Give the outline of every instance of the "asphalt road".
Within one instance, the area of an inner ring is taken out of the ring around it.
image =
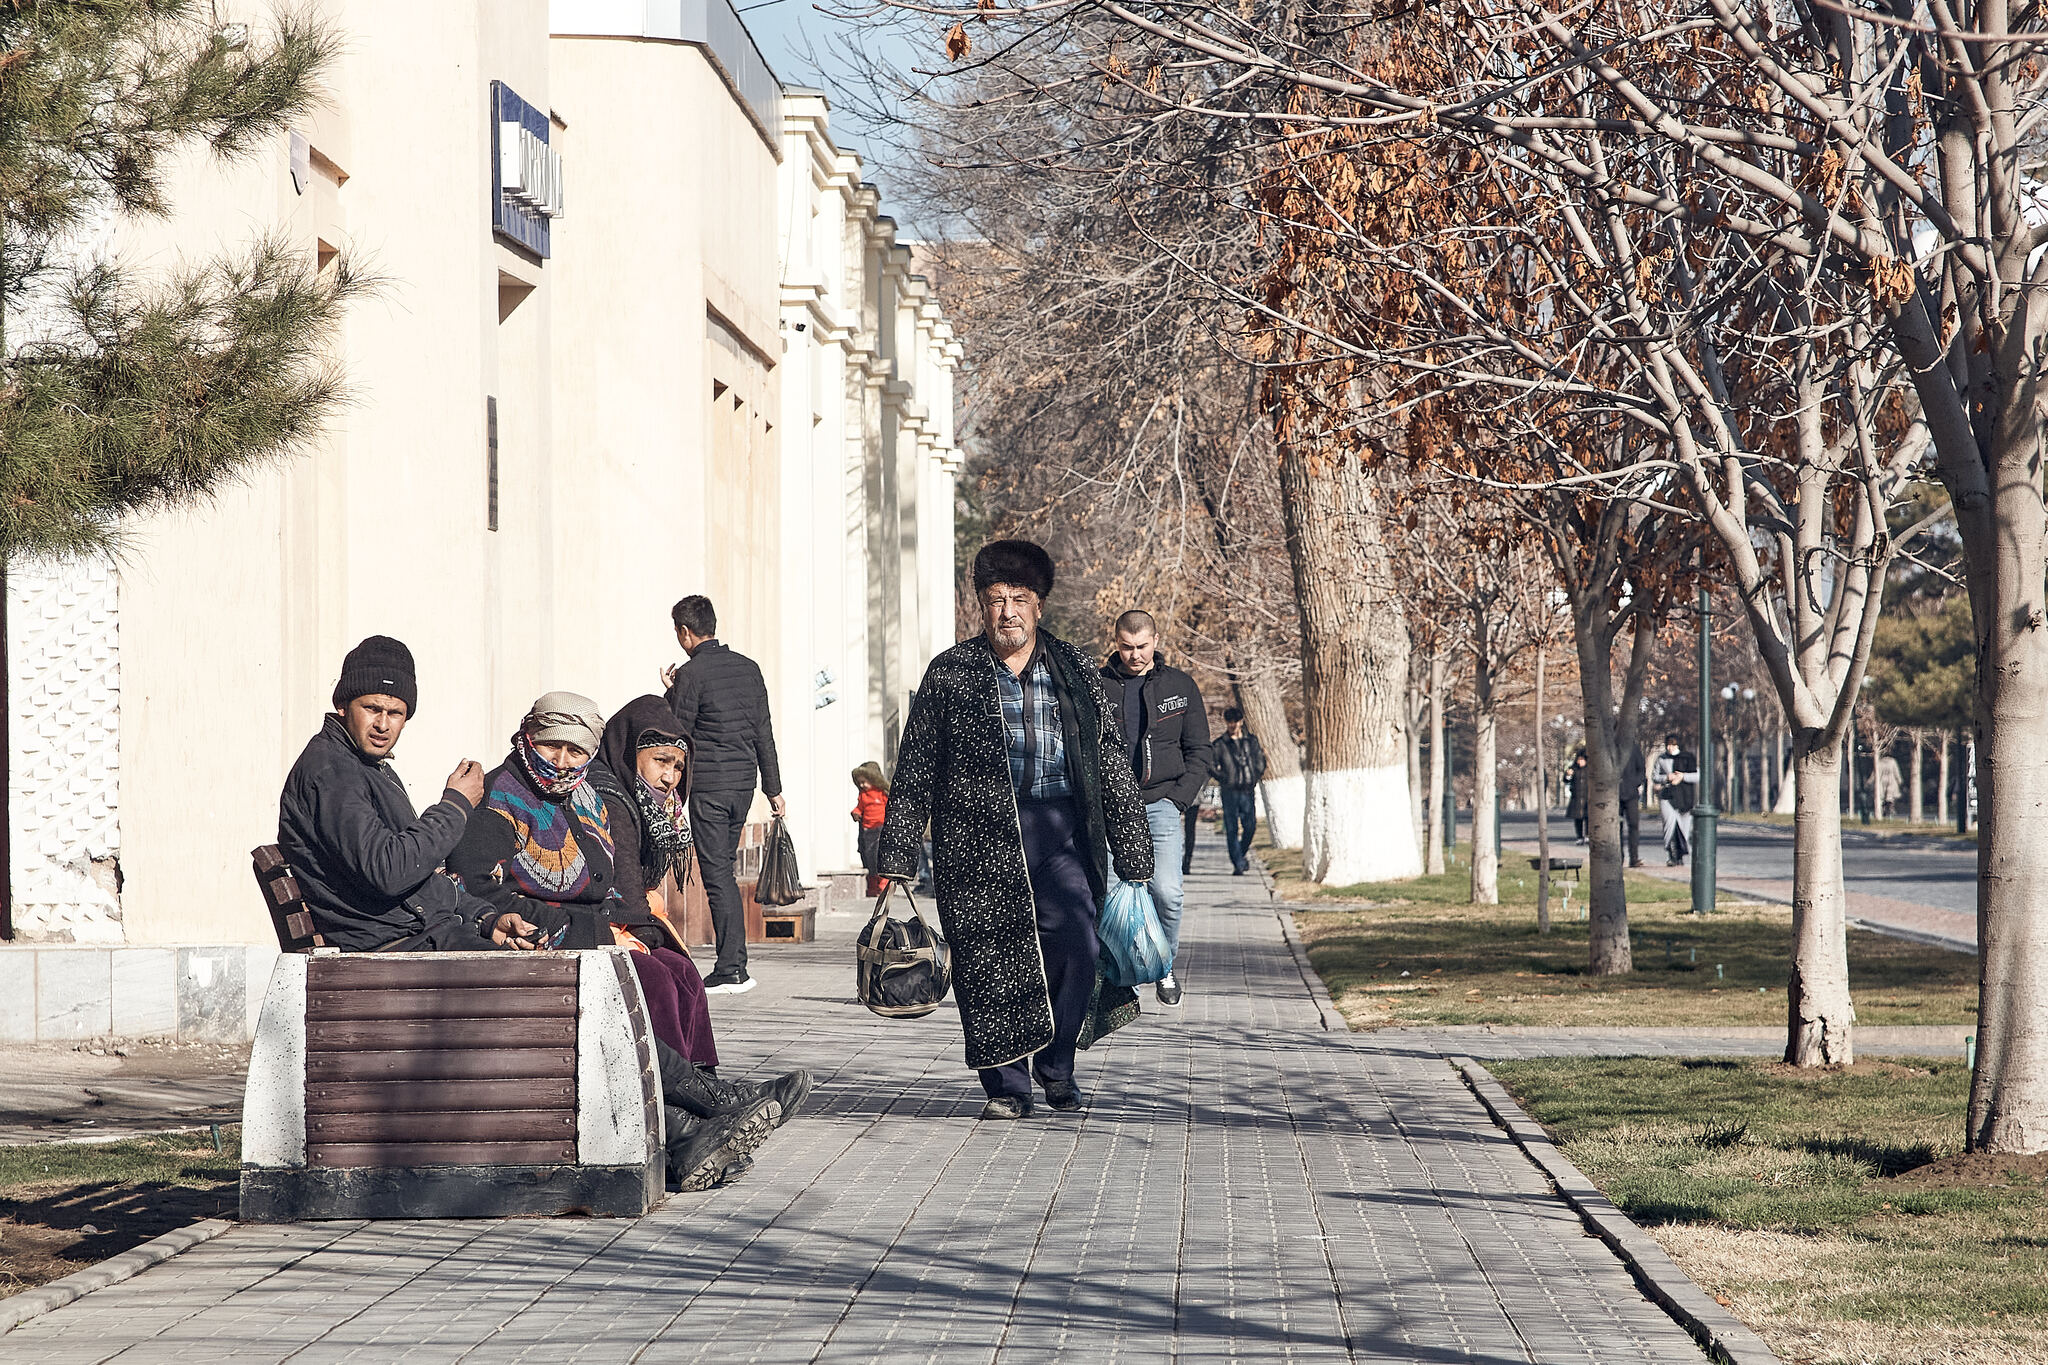
[[[1975,915],[1976,852],[1974,847],[1936,848],[1912,841],[1862,833],[1851,823],[1843,828],[1845,890]],[[1793,838],[1791,828],[1739,822],[1724,818],[1719,827],[1717,879],[1791,879],[1793,866]],[[1503,812],[1503,834],[1506,839],[1532,841],[1537,837],[1534,812]],[[1645,819],[1641,829],[1644,862],[1662,865],[1661,826],[1654,816]],[[1571,845],[1571,823],[1559,814],[1552,814],[1551,839]],[[1470,837],[1469,811],[1461,812],[1460,837]]]

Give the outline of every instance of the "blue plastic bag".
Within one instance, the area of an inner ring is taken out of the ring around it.
[[[1148,885],[1118,881],[1108,893],[1098,919],[1098,935],[1109,968],[1105,976],[1109,985],[1131,987],[1159,981],[1170,973],[1172,965],[1168,940],[1158,918]]]

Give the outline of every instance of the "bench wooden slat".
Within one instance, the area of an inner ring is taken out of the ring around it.
[[[306,1026],[307,1052],[489,1048],[535,1048],[574,1047],[577,1039],[576,1019],[543,1018],[539,1019],[464,1018],[324,1021],[308,1018]]]
[[[576,1143],[572,1140],[533,1142],[348,1143],[308,1142],[307,1156],[309,1167],[330,1169],[382,1167],[529,1165],[572,1164],[575,1160]]]
[[[441,1080],[428,1084],[407,1080],[308,1083],[306,1090],[306,1114],[323,1114],[484,1110],[574,1110],[578,1091],[572,1075],[561,1078],[537,1078]]]
[[[575,990],[579,963],[574,955],[507,952],[477,957],[430,954],[390,957],[367,953],[317,958],[309,965],[308,991],[461,989],[465,988],[558,987]]]
[[[579,1001],[574,989],[526,986],[514,987],[405,990],[376,990],[310,991],[307,998],[307,1020],[324,1021],[477,1018],[517,1019],[528,1018],[575,1018]]]
[[[577,1119],[574,1109],[520,1110],[490,1110],[371,1112],[307,1115],[307,1139],[315,1144],[349,1143],[544,1142],[575,1140]]]
[[[465,1051],[451,1051],[431,1046],[413,1048],[308,1052],[305,1063],[307,1084],[320,1083],[390,1081],[535,1080],[571,1079],[576,1075],[575,1047],[494,1047]]]

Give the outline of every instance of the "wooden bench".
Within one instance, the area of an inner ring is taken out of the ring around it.
[[[303,893],[277,845],[264,845],[252,850],[252,869],[269,913],[282,952],[304,953],[326,946],[324,938],[317,932],[310,909],[304,904]]]
[[[288,952],[277,960],[253,1046],[245,1102],[241,1213],[249,1221],[583,1214],[636,1217],[659,1201],[665,1188],[664,1134],[658,1071],[642,997],[625,949],[532,954],[502,952],[353,954]]]

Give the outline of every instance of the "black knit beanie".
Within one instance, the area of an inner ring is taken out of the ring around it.
[[[366,638],[347,654],[333,696],[333,704],[340,709],[358,697],[376,694],[388,695],[405,702],[409,719],[417,711],[417,688],[414,659],[407,646],[393,638],[378,635]]]
[[[1055,578],[1055,565],[1049,554],[1037,544],[1023,540],[999,540],[984,545],[976,556],[973,567],[973,586],[977,596],[997,583],[1032,589],[1042,601],[1049,597]]]

